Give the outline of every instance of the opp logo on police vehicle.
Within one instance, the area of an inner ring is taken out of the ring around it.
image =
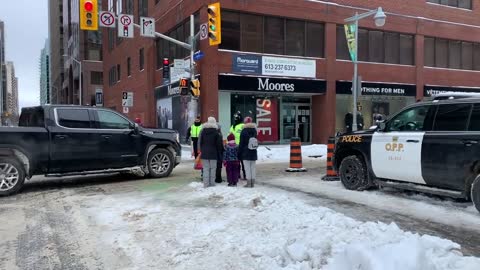
[[[388,143],[385,145],[385,149],[386,151],[397,152],[404,152],[404,145],[402,143],[398,143],[398,137],[393,137],[392,139],[392,143]]]

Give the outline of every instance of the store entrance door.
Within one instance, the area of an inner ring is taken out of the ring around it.
[[[310,126],[311,122],[311,106],[308,104],[285,104],[284,102],[282,110],[283,134],[282,143],[288,143],[292,137],[299,137],[302,142],[310,142],[311,140],[310,136],[311,134]]]

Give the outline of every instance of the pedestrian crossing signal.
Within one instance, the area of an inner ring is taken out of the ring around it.
[[[209,43],[212,47],[213,46],[221,44],[221,17],[220,4],[219,2],[208,5],[207,13],[208,11],[208,31]]]
[[[184,96],[189,94],[189,88],[188,90],[189,84],[189,80],[185,78],[181,78],[179,81],[180,95],[182,95]]]
[[[80,29],[83,30],[98,31],[98,0],[80,0],[79,13],[80,11]]]

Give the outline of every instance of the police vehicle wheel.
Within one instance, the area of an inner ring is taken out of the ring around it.
[[[23,187],[25,179],[25,172],[24,168],[21,163],[17,161],[17,159],[10,157],[0,157],[0,196],[6,196],[11,195],[16,193]]]
[[[340,166],[339,171],[340,180],[346,189],[353,190],[362,190],[368,188],[368,176],[366,167],[364,163],[359,156],[349,156],[343,159]]]
[[[479,212],[480,212],[480,174],[473,182],[471,189],[471,198],[474,205]]]

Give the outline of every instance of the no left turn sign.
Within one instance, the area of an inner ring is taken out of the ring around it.
[[[206,23],[202,24],[201,23],[200,30],[200,40],[203,40],[208,38],[208,24]]]
[[[115,26],[115,17],[113,13],[112,12],[104,11],[99,14],[99,19],[100,25],[101,27],[105,27],[114,28]]]

